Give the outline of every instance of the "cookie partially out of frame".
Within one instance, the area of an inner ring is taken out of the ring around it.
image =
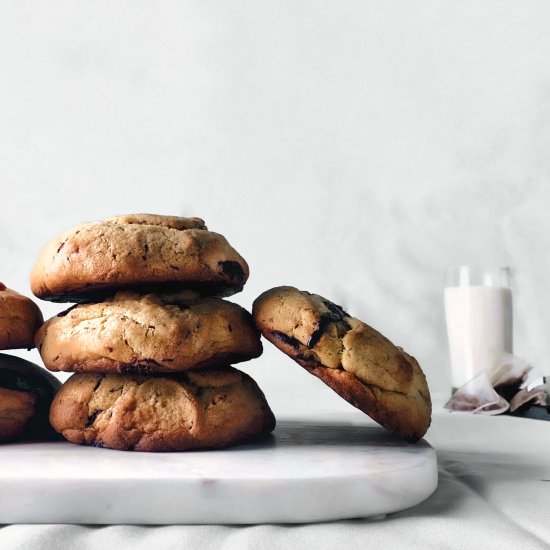
[[[30,348],[34,347],[34,334],[43,321],[42,315],[37,305],[30,299],[8,288],[2,283],[0,283],[0,349],[7,350],[7,349]]]
[[[103,302],[77,305],[45,322],[36,335],[36,345],[47,368],[54,371],[113,373],[140,373],[173,372],[214,365],[245,361],[262,354],[260,335],[249,313],[237,304],[217,298],[207,298],[190,291],[168,294],[140,294],[124,291]]]
[[[196,218],[185,218],[147,214],[136,214],[111,218],[104,221],[81,224],[67,231],[47,244],[38,257],[31,272],[31,287],[34,294],[42,299],[60,302],[94,301],[113,294],[119,289],[138,289],[152,292],[194,287],[206,294],[225,296],[241,291],[250,272],[246,262],[221,234],[208,231],[203,220]]]
[[[28,392],[7,389],[0,387],[0,442],[9,441],[18,437],[23,433],[28,422],[35,412],[34,409],[36,399],[34,395]]]
[[[61,383],[51,374],[46,370],[32,363],[10,355],[0,354],[0,441],[9,441],[21,436],[29,438],[39,438],[50,437],[55,434],[49,424],[48,417],[50,404]]]
[[[431,399],[425,376],[416,360],[368,325],[350,316],[340,307],[320,296],[291,287],[283,286],[266,291],[256,299],[253,305],[253,317],[264,337],[353,405],[363,411],[387,429],[411,441],[416,441],[426,433],[431,421]]]
[[[275,419],[263,394],[255,382],[247,375],[231,367],[211,368],[160,376],[102,374],[74,374],[61,388],[51,406],[50,419],[52,426],[70,442],[97,446],[120,450],[153,451],[180,451],[204,448],[221,448],[272,432],[275,425]]]

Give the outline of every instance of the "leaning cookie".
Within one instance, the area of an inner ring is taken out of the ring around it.
[[[35,262],[31,275],[31,287],[34,294],[41,299],[62,302],[94,301],[113,294],[119,289],[139,289],[149,291],[170,290],[193,287],[206,294],[225,296],[241,291],[248,277],[249,271],[247,263],[230,245],[222,235],[208,231],[203,221],[198,218],[184,218],[146,214],[137,214],[111,218],[104,221],[81,224],[67,231],[46,245]]]
[[[0,441],[9,441],[22,436],[29,438],[41,438],[50,437],[55,434],[49,425],[48,418],[50,404],[61,383],[47,371],[34,364],[19,358],[4,354],[0,354]]]
[[[43,321],[42,315],[37,305],[30,299],[8,288],[0,282],[0,349],[7,349],[30,348],[34,347],[34,334]]]
[[[350,403],[363,411],[387,429],[411,441],[419,440],[429,428],[431,417],[431,400],[425,377],[416,360],[368,325],[350,316],[338,306],[320,296],[291,287],[283,286],[266,291],[256,299],[253,305],[253,317],[264,337],[310,372],[319,378]]]
[[[259,333],[249,313],[238,305],[218,298],[204,298],[190,291],[168,294],[138,294],[130,292],[119,292],[111,299],[98,303],[77,305],[45,322],[36,334],[36,345],[48,370],[57,371],[109,373],[149,373],[181,371],[199,367],[245,361],[261,355],[262,349]]]
[[[275,425],[275,419],[263,394],[255,382],[247,375],[231,367],[211,368],[161,376],[127,375],[75,374],[62,387],[51,406],[50,419],[52,426],[68,440],[76,444],[86,444],[120,450],[153,451],[180,451],[203,448],[221,448],[272,432]]]

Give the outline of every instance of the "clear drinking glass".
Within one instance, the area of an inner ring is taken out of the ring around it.
[[[451,366],[453,390],[461,386],[481,371],[495,368],[501,356],[505,353],[513,353],[513,312],[511,282],[511,270],[507,267],[500,268],[461,266],[447,269],[444,300]]]

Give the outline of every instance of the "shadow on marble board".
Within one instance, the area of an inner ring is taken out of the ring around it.
[[[356,425],[344,422],[326,422],[280,421],[272,434],[256,441],[234,447],[236,449],[242,450],[247,448],[254,449],[264,448],[272,446],[283,447],[298,447],[303,445],[314,446],[363,446],[367,444],[389,447],[403,447],[413,449],[418,446],[424,448],[429,446],[427,442],[422,440],[414,444],[408,443],[401,438],[390,433],[383,428],[375,425]]]
[[[466,485],[479,494],[484,495],[487,482],[502,481],[512,482],[535,481],[548,481],[547,469],[543,465],[526,462],[518,462],[518,454],[492,452],[450,451],[437,451],[439,467],[458,481]]]

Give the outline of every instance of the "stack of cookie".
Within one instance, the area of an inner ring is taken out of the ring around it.
[[[50,242],[39,255],[31,275],[31,286],[35,295],[45,300],[78,303],[44,323],[36,335],[36,344],[48,370],[76,373],[62,386],[50,408],[50,422],[56,430],[72,443],[96,445],[122,450],[163,451],[222,447],[270,432],[274,428],[275,420],[262,392],[250,377],[228,365],[258,357],[262,352],[260,336],[249,313],[239,306],[220,298],[241,291],[248,277],[248,265],[222,235],[208,231],[201,219],[141,214],[108,219],[104,221],[79,225]]]
[[[31,438],[48,436],[52,433],[48,420],[48,409],[53,398],[60,385],[59,381],[44,369],[13,355],[0,354],[0,442],[6,442],[22,436]],[[0,350],[7,350],[34,347],[34,333],[43,321],[42,315],[36,304],[26,297],[8,288],[0,282]]]

